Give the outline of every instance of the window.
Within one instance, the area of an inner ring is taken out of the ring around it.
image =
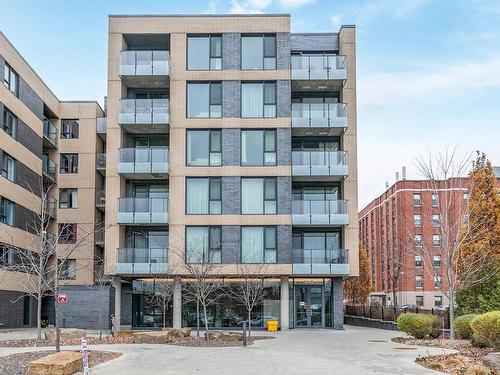
[[[432,217],[432,223],[434,227],[439,227],[441,224],[440,219],[440,215],[438,214],[433,214]]]
[[[241,130],[241,165],[251,165],[255,166],[264,165],[276,165],[276,129],[271,130]]]
[[[3,153],[2,160],[2,167],[1,172],[2,176],[6,178],[11,181],[15,181],[16,162],[15,159],[6,153]]]
[[[78,173],[78,154],[61,154],[60,157],[60,173]]]
[[[192,166],[222,166],[222,145],[222,134],[221,130],[187,130],[187,139],[186,137],[187,144],[186,148],[187,152],[187,165]]]
[[[0,244],[0,267],[11,267],[15,265],[14,255],[15,255],[13,249],[6,246],[7,245]]]
[[[241,227],[241,259],[242,263],[277,263],[277,248],[276,227]]]
[[[59,200],[59,208],[77,208],[77,189],[60,189]]]
[[[276,117],[276,82],[261,82],[257,83],[241,83],[241,117],[248,118]]]
[[[222,70],[222,39],[220,35],[200,35],[198,36],[188,36],[187,43],[187,70]]]
[[[221,214],[221,178],[210,178],[186,178],[186,214]]]
[[[421,214],[415,214],[414,217],[414,226],[417,227],[421,227],[422,223],[422,218]]]
[[[414,237],[414,241],[416,246],[422,246],[423,244],[422,239],[422,235],[420,234],[415,234]]]
[[[419,193],[415,193],[414,195],[413,193],[413,198],[414,206],[421,206],[422,203],[421,198],[421,194]]]
[[[421,275],[416,275],[415,278],[415,286],[418,288],[422,288],[423,286],[423,276]]]
[[[434,234],[432,237],[432,242],[434,247],[440,247],[441,245],[441,236],[438,234]]]
[[[276,214],[277,208],[277,180],[273,177],[268,177],[264,178],[241,178],[241,197],[242,201],[241,205],[242,209],[242,214]]]
[[[77,224],[73,223],[59,223],[58,228],[59,235],[58,242],[60,244],[72,244],[76,243],[77,237]]]
[[[423,257],[419,255],[416,255],[415,258],[415,267],[423,267]]]
[[[79,120],[78,120],[72,119],[74,120],[62,120],[61,123],[61,136],[60,134],[61,139],[74,139],[79,138]]]
[[[243,35],[241,39],[241,69],[276,69],[276,35],[270,34],[266,35]]]
[[[434,287],[436,288],[440,288],[441,286],[441,276],[437,275],[435,275],[434,278]]]
[[[17,96],[18,94],[18,86],[19,78],[17,73],[7,64],[5,64],[4,75],[4,84],[13,94]]]
[[[432,206],[434,207],[438,206],[439,200],[439,195],[434,193],[432,195]]]
[[[468,200],[468,196],[469,197],[468,193],[463,193],[463,200],[465,204]]]
[[[433,266],[434,268],[438,268],[441,267],[441,256],[439,255],[434,255],[433,258]]]
[[[434,298],[434,303],[435,307],[442,307],[443,301],[443,297],[439,295],[436,295]]]
[[[221,263],[221,227],[186,227],[186,263]]]
[[[16,139],[17,137],[18,118],[10,111],[8,109],[4,108],[3,117],[3,130],[12,137]]]
[[[422,307],[424,304],[424,297],[420,295],[417,295],[416,298],[416,305],[420,307]]]
[[[219,82],[210,82],[206,83],[187,83],[187,117],[192,118],[204,118],[215,117],[219,118],[222,117],[222,84]]]
[[[67,280],[76,279],[76,260],[74,259],[67,259],[63,261],[59,260],[59,279]]]
[[[14,225],[14,209],[15,203],[9,200],[2,197],[0,197],[0,223],[6,224],[12,226]]]

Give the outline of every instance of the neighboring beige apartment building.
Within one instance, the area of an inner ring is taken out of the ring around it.
[[[175,327],[196,325],[196,305],[186,300],[184,288],[191,278],[184,265],[205,262],[214,263],[214,273],[229,286],[236,283],[241,265],[251,265],[255,271],[265,275],[266,296],[252,316],[253,326],[264,327],[267,320],[279,319],[281,329],[308,327],[343,328],[343,280],[358,275],[357,167],[355,27],[343,26],[338,33],[304,34],[290,33],[290,15],[152,15],[148,16],[109,16],[108,89],[105,120],[96,108],[91,139],[95,140],[92,170],[78,181],[82,189],[92,185],[100,205],[86,208],[94,213],[94,223],[104,218],[104,271],[113,279],[107,290],[106,315],[114,314],[116,327],[157,327],[162,325],[162,312],[151,298],[158,286],[158,280],[166,279],[174,285],[173,301],[167,312],[167,325]],[[89,298],[99,288],[72,286],[66,288],[71,303],[64,305],[63,313],[67,326],[78,326],[82,315],[95,317]],[[208,322],[211,327],[237,327],[246,316],[240,305],[227,296],[209,308]],[[76,145],[65,144],[64,152],[90,150]],[[95,159],[105,161],[105,169],[95,170]],[[71,118],[79,120],[82,133],[82,114],[71,113]],[[70,115],[54,110],[56,119]],[[63,152],[62,139],[54,154]],[[68,212],[63,220],[73,220]]]

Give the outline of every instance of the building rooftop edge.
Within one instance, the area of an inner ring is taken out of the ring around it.
[[[124,14],[112,14],[108,15],[108,18],[177,18],[200,17],[210,17],[214,18],[219,17],[290,17],[290,13],[279,13],[275,14],[132,14],[128,15]]]

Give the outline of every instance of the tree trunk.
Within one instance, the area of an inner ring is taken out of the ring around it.
[[[162,311],[162,318],[163,328],[167,327],[166,326],[166,314],[167,304],[165,298],[163,298]]]
[[[251,310],[248,310],[248,325],[249,333],[248,337],[252,336],[251,335]]]
[[[204,315],[205,323],[205,329],[206,341],[210,341],[209,336],[208,321],[207,317],[206,304],[203,304]]]
[[[40,340],[41,340],[42,336],[41,335],[41,324],[42,304],[42,294],[40,289],[37,294],[37,339]]]
[[[453,340],[455,339],[455,332],[453,323],[455,318],[455,310],[454,312],[455,299],[454,290],[450,288],[450,297],[449,314],[450,334],[450,339]]]
[[[196,313],[197,317],[196,319],[197,325],[197,337],[201,336],[200,335],[200,312],[199,299],[197,299],[196,304]]]
[[[100,288],[100,292],[99,311],[99,339],[101,342],[102,338],[102,313],[103,295],[103,287],[101,284]]]

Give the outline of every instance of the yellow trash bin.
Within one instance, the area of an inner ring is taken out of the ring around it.
[[[268,320],[267,323],[267,330],[270,332],[277,332],[278,330],[278,321],[276,320]]]

